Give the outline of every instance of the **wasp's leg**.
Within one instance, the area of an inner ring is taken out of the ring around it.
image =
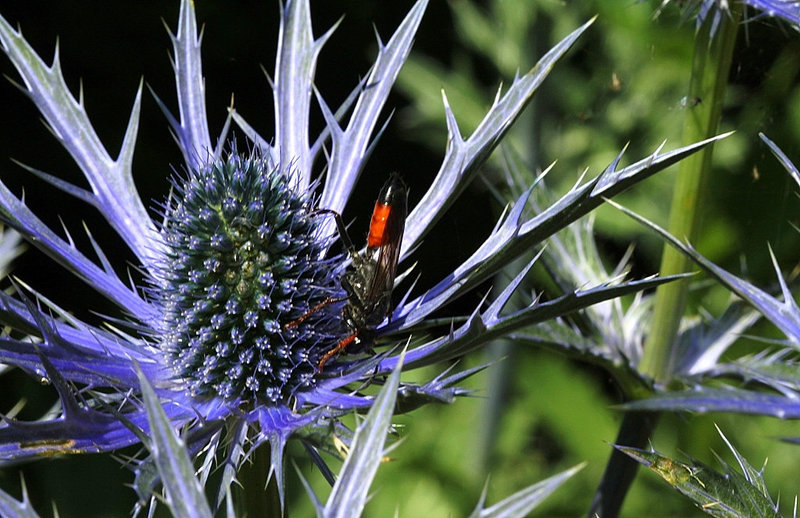
[[[317,367],[317,372],[321,373],[325,364],[332,358],[336,355],[342,351],[349,345],[354,342],[358,335],[358,329],[350,335],[341,340],[337,343],[335,347],[325,353],[320,360]]]

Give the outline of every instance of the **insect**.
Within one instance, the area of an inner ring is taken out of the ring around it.
[[[317,365],[317,371],[321,372],[328,361],[352,344],[368,344],[374,339],[375,329],[391,311],[391,295],[394,283],[407,214],[407,201],[408,189],[398,174],[393,173],[381,189],[373,210],[365,250],[359,253],[350,239],[340,214],[330,209],[318,209],[316,213],[327,213],[333,216],[340,236],[351,260],[341,279],[341,285],[346,294],[344,298],[330,298],[313,307],[301,317],[285,326],[294,327],[306,318],[326,305],[345,300],[342,315],[343,321],[350,331],[349,335],[338,341],[335,346],[323,354]]]

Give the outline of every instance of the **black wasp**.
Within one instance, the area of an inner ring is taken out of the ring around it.
[[[340,214],[330,209],[318,209],[316,213],[328,213],[333,216],[339,233],[351,261],[341,279],[341,285],[346,294],[343,298],[329,298],[311,309],[304,315],[285,326],[294,327],[324,306],[335,302],[346,301],[342,311],[342,319],[351,332],[324,354],[318,362],[317,371],[321,372],[328,361],[352,344],[370,343],[374,339],[375,329],[391,311],[391,296],[395,279],[407,213],[408,188],[398,174],[392,173],[382,188],[376,201],[370,223],[366,247],[362,253],[358,252],[348,234]]]

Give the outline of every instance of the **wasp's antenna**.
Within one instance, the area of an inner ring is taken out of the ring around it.
[[[319,214],[329,214],[333,216],[340,237],[349,255],[357,255],[357,251],[350,238],[341,216],[339,213],[331,209],[318,208],[311,212],[312,215]]]

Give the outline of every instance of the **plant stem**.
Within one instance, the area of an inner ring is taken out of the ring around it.
[[[279,497],[277,484],[274,475],[267,484],[270,467],[270,447],[264,445],[251,453],[251,462],[242,465],[237,476],[240,486],[237,492],[239,497],[238,504],[238,515],[254,517],[279,517],[284,515]]]
[[[717,134],[738,26],[741,16],[741,8],[738,2],[731,2],[730,11],[721,13],[719,25],[714,34],[710,36],[709,24],[714,15],[709,16],[697,33],[688,95],[682,101],[686,116],[682,140],[684,145],[708,138]],[[653,321],[640,369],[660,384],[670,381],[677,362],[675,340],[685,308],[690,279],[664,284],[657,289]],[[668,229],[676,237],[696,243],[702,223],[702,207],[706,200],[713,154],[713,145],[711,145],[682,161],[675,184]],[[691,260],[665,243],[660,270],[660,275],[670,275],[690,271]]]
[[[713,34],[709,28],[713,13],[697,33],[688,95],[681,101],[686,113],[682,145],[694,143],[717,134],[738,26],[741,16],[741,6],[736,2],[730,2],[730,11],[721,13],[719,25]],[[674,374],[678,350],[675,345],[681,319],[685,310],[689,285],[688,279],[660,286],[657,290],[653,321],[640,367],[641,372],[649,375],[658,383],[668,383]],[[682,161],[675,184],[668,229],[676,237],[696,242],[700,230],[702,217],[701,208],[706,199],[713,154],[713,144]],[[613,450],[589,512],[590,517],[612,518],[617,516],[638,468],[638,463],[617,450]],[[615,444],[641,448],[646,446],[659,418],[659,414],[634,412],[625,414]],[[660,275],[670,275],[689,271],[691,264],[687,257],[665,244],[660,269]],[[634,393],[626,397],[637,397]]]

